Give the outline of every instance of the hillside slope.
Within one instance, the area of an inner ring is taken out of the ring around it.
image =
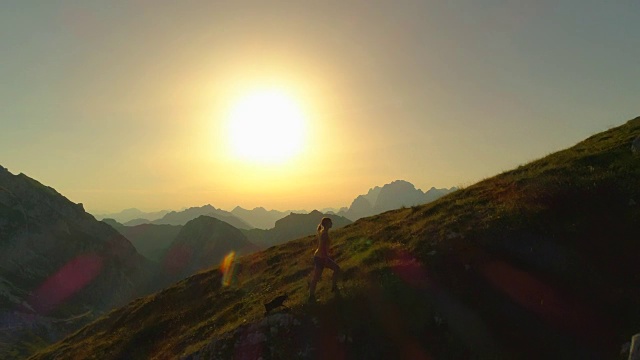
[[[640,136],[640,117],[624,125],[593,136],[574,146],[455,192],[429,204],[389,212],[367,218],[331,232],[337,261],[344,271],[341,295],[331,295],[326,272],[318,290],[319,303],[306,304],[306,280],[311,267],[313,237],[303,238],[244,257],[226,274],[233,274],[230,287],[220,284],[224,273],[218,269],[201,272],[157,294],[141,298],[105,316],[32,358],[41,359],[60,357],[113,359],[122,358],[157,359],[174,358],[199,359],[350,358],[367,359],[390,358],[420,359],[510,358],[618,358],[621,345],[640,329],[640,235],[640,156],[631,152],[631,143]],[[290,310],[278,310],[265,317],[262,304],[285,292]]]
[[[0,358],[10,358],[23,356],[44,345],[58,339],[92,320],[97,315],[118,306],[122,306],[138,296],[151,292],[152,287],[145,284],[152,274],[152,264],[138,253],[129,241],[108,225],[98,221],[84,210],[82,204],[75,204],[53,189],[23,174],[14,175],[0,165],[0,330]]]

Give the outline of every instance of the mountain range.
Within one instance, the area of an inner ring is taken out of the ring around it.
[[[307,214],[292,213],[276,221],[274,227],[268,230],[260,229],[240,229],[243,238],[249,241],[252,245],[244,248],[243,253],[247,253],[279,244],[301,237],[315,234],[317,225],[325,215],[333,220],[334,228],[339,228],[352,223],[349,219],[333,214],[324,214],[316,210]],[[178,235],[183,232],[183,228],[190,224],[193,220],[184,225],[150,224],[144,224],[133,226],[127,226],[119,223],[113,219],[106,219],[101,220],[110,225],[128,239],[136,248],[140,254],[153,261],[162,262],[168,250],[177,239]],[[216,239],[225,237],[216,233]],[[228,226],[233,226],[225,222]]]
[[[166,214],[161,218],[153,221],[150,223],[160,225],[164,224],[171,225],[183,225],[196,218],[203,215],[216,218],[229,224],[239,229],[249,229],[253,227],[241,219],[235,216],[231,213],[214,207],[208,204],[201,207],[193,207],[180,211],[172,211]]]
[[[239,229],[249,229],[254,227],[232,213],[216,208],[209,204],[199,207],[192,207],[178,211],[173,211],[165,210],[155,213],[144,213],[136,209],[127,209],[120,213],[96,215],[97,219],[112,219],[125,226],[135,226],[143,224],[170,225],[184,225],[189,221],[194,219],[202,215],[213,217],[226,222]],[[160,216],[153,220],[136,216],[155,215],[150,217]],[[117,219],[130,219],[126,221],[121,221]],[[130,218],[135,215],[136,217]]]
[[[363,217],[372,216],[387,211],[404,207],[409,207],[428,203],[457,190],[457,187],[438,189],[433,187],[426,192],[415,188],[415,186],[409,182],[402,180],[396,180],[381,187],[377,186],[369,190],[367,194],[361,195],[355,198],[347,210],[343,210],[337,213],[354,221]]]
[[[277,221],[285,217],[290,212],[284,212],[276,210],[267,210],[262,207],[257,207],[251,210],[248,210],[238,206],[230,212],[234,215],[250,224],[253,228],[262,229],[270,229],[274,227]],[[291,211],[293,212],[302,213],[302,211]]]
[[[119,223],[128,225],[132,226],[134,225],[138,225],[140,221],[150,222],[161,218],[165,215],[171,211],[169,210],[163,210],[155,212],[144,212],[136,208],[130,208],[121,211],[117,213],[94,214],[94,217],[99,220],[107,218],[113,219]]]
[[[309,303],[306,283],[312,267],[308,238],[301,238],[238,258],[232,267],[231,282],[223,282],[226,270],[217,268],[202,271],[158,293],[138,299],[109,313],[59,342],[35,354],[32,359],[70,358],[133,359],[162,358],[200,359],[265,358],[331,359],[340,358],[374,359],[387,358],[420,359],[536,359],[551,358],[582,359],[621,358],[620,350],[638,330],[640,322],[640,272],[638,232],[640,225],[640,156],[632,145],[640,136],[640,117],[591,137],[573,146],[459,190],[430,203],[393,210],[365,218],[331,232],[335,259],[343,270],[339,293],[332,293],[327,273],[318,285],[316,302]],[[263,305],[286,293],[285,307],[265,314]],[[12,208],[13,229],[22,229],[19,207]]]
[[[153,213],[145,213],[137,209],[126,209],[119,213],[95,215],[97,219],[103,219],[110,218],[126,226],[134,226],[142,224],[156,224],[183,225],[187,222],[201,215],[211,216],[228,223],[239,229],[250,229],[255,228],[267,230],[275,227],[276,221],[292,213],[303,214],[308,212],[303,210],[288,211],[268,210],[262,207],[258,207],[248,210],[238,206],[229,212],[214,207],[209,204],[201,207],[193,207],[179,211],[173,211],[165,210]],[[433,187],[425,193],[409,182],[402,180],[397,180],[388,184],[371,188],[366,194],[357,196],[353,201],[350,207],[345,207],[338,210],[332,209],[322,209],[322,213],[333,214],[345,217],[352,221],[363,217],[375,215],[385,211],[428,203],[456,190],[456,187],[439,189]]]

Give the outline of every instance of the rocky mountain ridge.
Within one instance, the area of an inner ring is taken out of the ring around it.
[[[230,212],[225,211],[221,209],[218,209],[209,204],[199,207],[193,207],[180,211],[172,211],[168,213],[161,218],[150,223],[160,225],[164,224],[173,225],[184,225],[188,222],[202,215],[216,218],[229,224],[239,229],[251,229],[252,227],[243,220],[235,216]]]
[[[274,228],[277,221],[292,213],[305,214],[309,211],[301,210],[291,210],[287,211],[267,210],[261,206],[250,210],[237,206],[230,212],[215,208],[209,204],[199,207],[194,207],[178,211],[170,211],[166,210],[152,214],[163,214],[161,218],[151,220],[141,217],[133,217],[144,213],[136,209],[128,209],[116,214],[96,215],[96,219],[112,218],[126,226],[134,226],[142,224],[160,224],[183,225],[188,221],[202,215],[212,216],[228,223],[238,228],[247,230],[253,228],[266,230]],[[434,187],[425,192],[419,189],[409,182],[402,180],[397,180],[387,184],[370,188],[367,194],[359,195],[355,198],[349,207],[343,207],[339,209],[322,209],[321,213],[333,214],[345,217],[353,221],[363,217],[375,215],[385,211],[428,203],[456,190],[456,187],[438,189]],[[129,216],[125,222],[117,220],[125,215]],[[380,193],[382,197],[378,200]]]
[[[130,209],[125,209],[117,213],[95,213],[94,216],[96,219],[101,220],[109,218],[114,220],[122,224],[130,225],[132,226],[138,224],[128,224],[132,221],[138,221],[143,220],[149,222],[159,219],[171,211],[172,210],[163,210],[151,212],[147,212],[140,210],[136,208],[128,208]]]
[[[0,282],[0,323],[0,327],[8,326],[14,330],[0,334],[0,355],[13,351],[20,353],[23,349],[15,344],[23,338],[32,339],[54,338],[65,332],[52,325],[51,319],[62,319],[75,318],[72,322],[78,326],[88,321],[87,316],[78,317],[81,313],[98,314],[125,303],[155,288],[148,282],[153,266],[138,253],[129,241],[107,224],[98,221],[91,215],[85,212],[82,205],[73,203],[54,190],[23,174],[13,175],[5,167],[0,167]],[[26,323],[21,320],[26,318],[31,319]]]
[[[354,221],[360,218],[376,215],[386,211],[397,209],[404,207],[409,207],[428,203],[457,190],[457,187],[438,189],[433,187],[426,192],[415,188],[415,186],[409,182],[402,180],[396,180],[381,187],[377,186],[369,190],[366,194],[357,196],[346,211],[337,212],[338,214],[346,217]]]

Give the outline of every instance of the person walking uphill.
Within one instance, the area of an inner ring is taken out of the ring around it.
[[[332,284],[332,292],[338,292],[337,281],[341,271],[340,267],[336,263],[329,255],[330,245],[329,230],[332,226],[332,220],[325,216],[321,221],[317,228],[317,232],[318,246],[314,254],[314,268],[311,280],[309,284],[309,302],[315,302],[315,291],[317,283],[320,279],[324,268],[329,268],[333,271]]]

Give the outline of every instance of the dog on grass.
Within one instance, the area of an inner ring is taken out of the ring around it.
[[[289,308],[287,306],[283,304],[288,298],[288,294],[284,294],[279,296],[278,296],[272,300],[264,304],[265,310],[265,314],[266,316],[269,312],[278,307],[283,307],[287,309]]]

